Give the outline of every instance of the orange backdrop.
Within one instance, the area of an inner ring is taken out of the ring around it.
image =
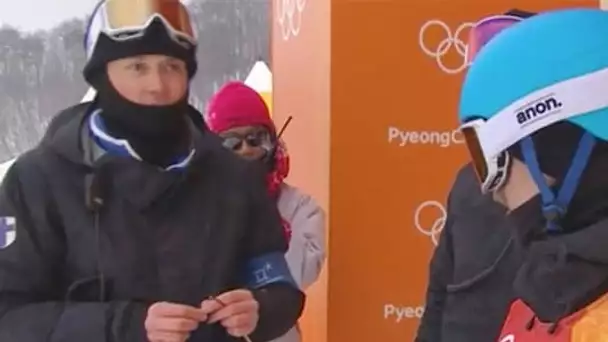
[[[292,170],[289,181],[301,187],[314,196],[327,212],[329,207],[330,127],[330,2],[326,0],[281,0],[273,2],[272,58],[273,86],[273,118],[277,126],[281,126],[289,116],[294,116],[293,121],[284,133],[292,159]],[[325,342],[327,334],[327,267],[320,280],[307,291],[308,297],[305,316],[301,323],[302,332],[306,341],[314,341]]]
[[[471,23],[484,16],[500,13],[512,8],[534,11],[570,6],[597,6],[597,0],[507,0],[413,1],[383,0],[274,0],[272,54],[274,117],[279,125],[291,114],[295,119],[285,135],[293,160],[293,171],[290,181],[315,196],[329,213],[329,259],[324,276],[309,292],[308,308],[302,323],[305,342],[329,342],[412,341],[423,310],[428,261],[445,218],[444,202],[456,171],[466,160],[466,153],[456,129],[457,97],[464,70],[464,41]]]

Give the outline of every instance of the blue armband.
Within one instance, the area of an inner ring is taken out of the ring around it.
[[[259,256],[247,262],[246,267],[245,280],[248,287],[252,289],[256,289],[273,283],[286,283],[298,288],[288,267],[288,266],[283,253],[270,253]]]

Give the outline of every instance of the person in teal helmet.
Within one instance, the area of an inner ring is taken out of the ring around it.
[[[450,342],[495,341],[502,328],[502,320],[505,316],[513,299],[513,291],[510,282],[519,268],[521,257],[519,249],[514,245],[509,221],[505,219],[504,208],[492,200],[491,194],[481,194],[471,162],[466,164],[457,174],[447,200],[447,219],[437,246],[434,250],[429,266],[424,312],[414,342]],[[474,63],[473,59],[479,50],[497,34],[535,15],[535,13],[519,9],[512,9],[502,14],[487,16],[476,22],[467,42],[468,65]],[[479,316],[480,311],[485,313]]]
[[[541,342],[550,341],[585,342],[606,341],[608,326],[604,318],[608,313],[608,179],[608,53],[608,12],[595,9],[569,9],[548,12],[535,16],[499,33],[479,51],[463,82],[459,108],[459,120],[483,192],[492,194],[494,200],[506,207],[508,220],[512,222],[514,241],[524,252],[524,261],[512,281],[515,298],[497,342]]]

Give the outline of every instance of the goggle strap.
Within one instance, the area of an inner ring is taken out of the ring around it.
[[[532,138],[528,136],[522,140],[520,145],[525,163],[532,177],[539,189],[543,204],[543,213],[547,221],[547,231],[554,232],[562,231],[558,221],[564,216],[580,182],[581,177],[587,164],[597,140],[594,136],[587,132],[580,139],[578,147],[571,164],[558,192],[557,199],[551,189],[547,184],[542,174]]]
[[[592,134],[586,132],[581,138],[574,157],[558,193],[557,202],[563,205],[566,209],[573,198],[583,173],[587,165],[592,152],[597,140]]]
[[[534,181],[539,189],[541,196],[543,205],[542,210],[547,222],[547,230],[551,232],[555,232],[560,230],[558,222],[562,215],[563,209],[556,202],[555,196],[553,192],[547,184],[540,169],[540,167],[532,138],[530,137],[525,137],[520,144],[524,161]]]
[[[90,32],[98,11],[99,11],[101,7],[104,3],[104,0],[99,0],[94,9],[91,16],[88,18],[87,23],[85,29],[85,33],[83,39],[83,44],[88,58],[89,48],[89,40]]]
[[[541,171],[536,152],[532,138],[528,136],[523,139],[520,143],[520,147],[522,151],[522,155],[525,163],[534,181],[539,188],[542,200],[544,206],[549,206],[555,204],[555,195],[547,184]]]

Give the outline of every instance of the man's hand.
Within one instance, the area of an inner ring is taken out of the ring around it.
[[[224,326],[230,335],[236,337],[243,337],[252,333],[255,329],[257,325],[259,317],[258,313],[259,305],[249,290],[240,289],[223,293],[215,298],[203,301],[201,304],[202,311],[209,316],[207,323],[211,324],[219,322]]]
[[[199,308],[178,304],[164,302],[160,302],[152,305],[148,310],[145,322],[145,327],[147,332],[147,336],[150,342],[186,342],[192,331],[198,328],[200,323],[206,321],[207,315]]]

